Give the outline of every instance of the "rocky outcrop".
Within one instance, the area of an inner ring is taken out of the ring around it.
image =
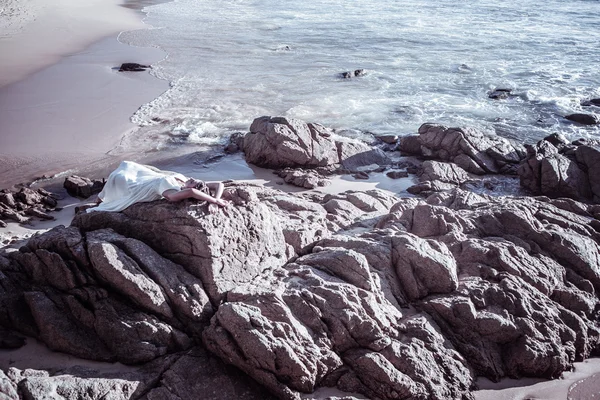
[[[429,124],[423,124],[419,129],[419,141],[421,145],[421,151],[424,156],[443,161],[453,162],[468,172],[476,174],[495,173],[514,173],[518,165],[526,155],[526,150],[523,145],[498,136],[486,135],[472,128],[449,128],[441,125]]]
[[[74,175],[65,178],[63,186],[72,197],[88,198],[94,194],[97,194],[101,192],[105,184],[106,183],[104,179],[98,179],[92,180],[88,178]]]
[[[263,167],[276,169],[283,168],[312,168],[333,166],[352,171],[359,167],[374,164],[388,164],[389,160],[381,150],[369,146],[361,142],[342,138],[335,139],[333,132],[321,125],[283,117],[261,117],[254,120],[250,128],[250,132],[241,140],[241,147],[245,154],[247,162]]]
[[[239,184],[227,186],[224,196],[233,204],[209,214],[207,207],[188,201],[173,204],[165,201],[137,204],[120,213],[101,212],[77,215],[71,227],[60,227],[31,239],[20,251],[0,260],[0,325],[43,340],[50,348],[91,359],[160,365],[158,373],[148,372],[142,399],[189,398],[208,387],[219,387],[206,398],[259,397],[265,389],[280,399],[298,399],[323,387],[380,399],[470,399],[476,376],[497,380],[506,376],[558,377],[574,363],[600,351],[600,328],[598,322],[600,279],[600,208],[568,199],[483,197],[460,189],[432,195],[426,199],[400,199],[380,191],[293,195],[257,186]],[[258,385],[231,377],[242,373]]]
[[[0,190],[0,224],[6,226],[5,222],[11,222],[26,223],[30,221],[32,217],[44,220],[51,220],[55,218],[49,212],[56,210],[58,197],[42,188],[34,189],[23,187],[16,191],[12,191],[7,189]]]
[[[600,178],[592,171],[597,171],[600,166],[600,147],[596,145],[556,143],[550,140],[545,139],[528,148],[528,156],[518,170],[522,186],[536,194],[541,194],[553,197],[568,197],[579,200],[600,202]]]

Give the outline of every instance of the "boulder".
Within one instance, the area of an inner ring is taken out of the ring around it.
[[[398,150],[404,153],[412,155],[422,155],[421,143],[418,135],[411,135],[407,136],[404,136],[399,139],[398,144]]]
[[[342,165],[344,169],[353,170],[359,167],[375,164],[381,165],[389,163],[388,157],[379,149],[373,148],[356,140],[346,139],[334,140],[332,131],[320,125],[282,117],[261,117],[254,120],[250,128],[250,132],[243,137],[242,148],[248,162],[265,168],[312,168]]]
[[[371,166],[376,168],[390,164],[390,160],[387,156],[381,149],[371,147],[364,143],[352,140],[337,140],[336,145],[340,164],[343,169],[350,171],[356,171],[363,167],[367,167]]]
[[[119,67],[119,72],[139,72],[147,70],[145,69],[152,68],[148,65],[143,65],[136,63],[124,63]]]
[[[487,95],[491,99],[500,100],[509,98],[511,95],[512,90],[510,89],[500,88],[496,88]]]
[[[600,98],[589,99],[591,100],[582,101],[581,104],[583,106],[600,106]]]
[[[311,168],[331,165],[339,162],[336,146],[330,130],[318,124],[308,123],[299,120],[280,117],[261,117],[254,120],[250,128],[250,132],[244,137],[242,144],[248,162],[260,166],[270,168],[301,167]]]
[[[419,129],[419,139],[423,156],[438,160],[454,162],[467,171],[475,174],[490,173],[512,173],[515,168],[526,157],[526,150],[523,145],[507,139],[496,136],[486,135],[472,128],[449,128],[444,126],[432,124],[423,124]],[[469,162],[464,162],[466,157]]]
[[[596,115],[592,114],[574,113],[576,114],[572,114],[565,116],[565,119],[581,124],[586,125],[596,125],[600,123],[600,118]]]
[[[469,174],[463,169],[456,164],[440,162],[428,160],[423,163],[419,178],[423,181],[439,181],[459,185],[468,181],[470,178]]]
[[[106,180],[92,180],[88,178],[73,175],[66,178],[63,186],[71,196],[76,197],[87,198],[95,194],[100,193],[104,186]]]
[[[600,203],[600,174],[595,173],[600,170],[600,146],[588,146],[585,145],[577,147],[576,158],[578,162],[584,165],[587,171],[587,176],[590,186],[591,192],[591,196],[594,202]]]
[[[381,135],[376,137],[378,138],[378,139],[387,144],[394,144],[398,143],[398,139],[399,139],[397,135]]]

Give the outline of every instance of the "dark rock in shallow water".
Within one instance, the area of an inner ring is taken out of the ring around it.
[[[600,98],[595,98],[597,99],[592,99],[584,101],[581,102],[581,105],[584,106],[596,106],[600,107]]]
[[[363,69],[356,69],[358,70],[344,72],[340,73],[339,76],[344,79],[349,79],[353,77],[358,77],[366,75],[366,71]]]
[[[565,116],[565,119],[581,124],[586,125],[595,125],[600,124],[600,117],[597,116],[593,114],[574,113],[576,114],[572,114]]]
[[[431,160],[428,160],[423,163],[420,175],[420,179],[426,181],[439,181],[459,185],[468,181],[470,178],[469,174],[463,169],[456,164],[439,162]]]
[[[254,120],[250,128],[250,133],[246,134],[241,142],[247,161],[256,165],[269,168],[312,168],[332,166],[341,167],[352,171],[359,167],[374,164],[384,165],[390,162],[384,152],[357,140],[334,140],[332,131],[319,124],[307,123],[295,119],[280,117],[261,117]]]
[[[492,99],[498,100],[510,98],[512,90],[511,89],[497,88],[488,94],[488,97]]]
[[[392,179],[396,179],[405,178],[409,176],[409,173],[406,171],[393,170],[386,173],[386,176]]]
[[[139,72],[144,71],[149,68],[152,68],[148,65],[143,65],[135,63],[124,63],[119,67],[119,72]]]

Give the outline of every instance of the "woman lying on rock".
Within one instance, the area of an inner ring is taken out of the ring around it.
[[[87,212],[98,211],[109,211],[116,212],[124,210],[132,204],[157,200],[162,197],[173,202],[189,198],[193,198],[223,207],[229,203],[222,199],[223,186],[222,182],[206,182],[192,178],[188,178],[178,173],[160,170],[154,167],[144,165],[129,161],[123,161],[109,176],[103,189],[98,195],[99,206],[87,209]]]

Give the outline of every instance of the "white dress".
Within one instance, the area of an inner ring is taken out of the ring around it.
[[[117,212],[125,209],[134,203],[154,201],[160,199],[165,191],[172,189],[179,190],[187,178],[180,174],[168,171],[162,171],[155,168],[129,161],[123,161],[116,170],[110,174],[104,187],[97,197],[103,201],[99,206],[87,209],[87,212],[100,211],[108,211]]]

